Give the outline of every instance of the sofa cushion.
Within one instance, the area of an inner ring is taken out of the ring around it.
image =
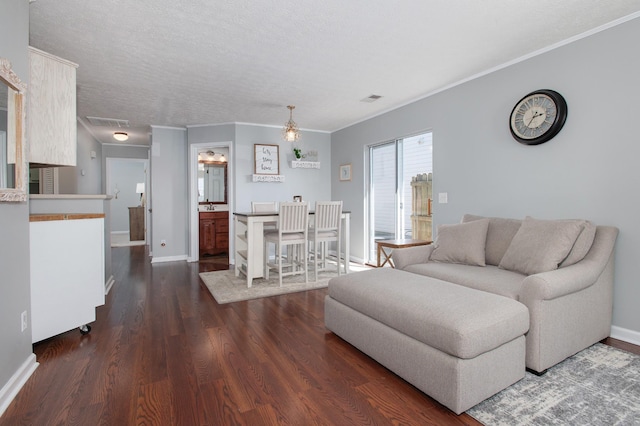
[[[559,267],[564,267],[572,265],[582,260],[589,251],[595,238],[596,230],[596,225],[589,221],[584,220],[579,222],[582,224],[582,229],[567,258],[561,263]]]
[[[469,359],[494,349],[524,334],[529,328],[529,313],[526,307],[520,303],[507,298],[419,275],[390,268],[379,268],[331,278],[328,285],[329,297],[361,313],[425,344],[459,358]]]
[[[486,219],[466,223],[438,226],[437,236],[430,259],[435,262],[456,263],[470,265],[485,266],[485,252],[486,238],[489,221]]]
[[[484,291],[518,300],[522,288],[523,280],[527,277],[521,273],[500,269],[496,266],[490,265],[483,267],[455,264],[448,264],[432,262],[418,264],[413,264],[406,267],[402,270],[409,272],[435,278],[471,288]]]
[[[499,265],[500,268],[523,273],[529,275],[545,272],[557,269],[559,265],[568,255],[582,229],[581,225],[578,221],[542,220],[526,217],[513,239]]]
[[[489,217],[489,224],[486,237],[485,256],[486,265],[491,265],[498,266],[509,246],[513,238],[517,234],[523,220],[504,218]],[[477,215],[465,214],[462,219],[462,223],[480,220],[486,218]]]

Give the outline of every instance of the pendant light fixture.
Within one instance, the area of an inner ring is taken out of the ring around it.
[[[291,142],[295,142],[300,138],[299,130],[298,126],[292,118],[292,113],[295,106],[290,105],[286,107],[290,110],[290,119],[285,125],[283,129],[283,136],[286,141]]]

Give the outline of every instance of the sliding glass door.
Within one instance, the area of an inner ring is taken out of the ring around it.
[[[412,177],[424,173],[432,173],[432,133],[427,133],[369,146],[368,218],[369,240],[368,263],[376,264],[376,241],[392,239],[412,239],[411,219],[412,193],[411,183]]]

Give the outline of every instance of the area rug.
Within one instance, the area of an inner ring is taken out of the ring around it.
[[[487,426],[504,425],[640,425],[640,356],[598,343],[582,351],[548,370],[546,374],[538,376],[527,372],[524,379],[472,408],[467,413]]]
[[[241,301],[322,288],[327,287],[329,279],[338,276],[336,271],[324,271],[319,273],[317,282],[314,282],[314,274],[309,271],[309,283],[304,283],[304,275],[287,276],[283,278],[283,284],[280,288],[277,272],[271,273],[269,280],[258,278],[254,279],[251,288],[247,288],[246,279],[242,274],[236,278],[234,270],[219,271],[200,273],[201,279],[219,304]],[[368,269],[366,266],[350,264],[350,273],[361,270]]]

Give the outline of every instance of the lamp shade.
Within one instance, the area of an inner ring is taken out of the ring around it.
[[[136,193],[141,194],[143,194],[145,191],[145,183],[143,182],[141,183],[137,183],[136,188]]]

